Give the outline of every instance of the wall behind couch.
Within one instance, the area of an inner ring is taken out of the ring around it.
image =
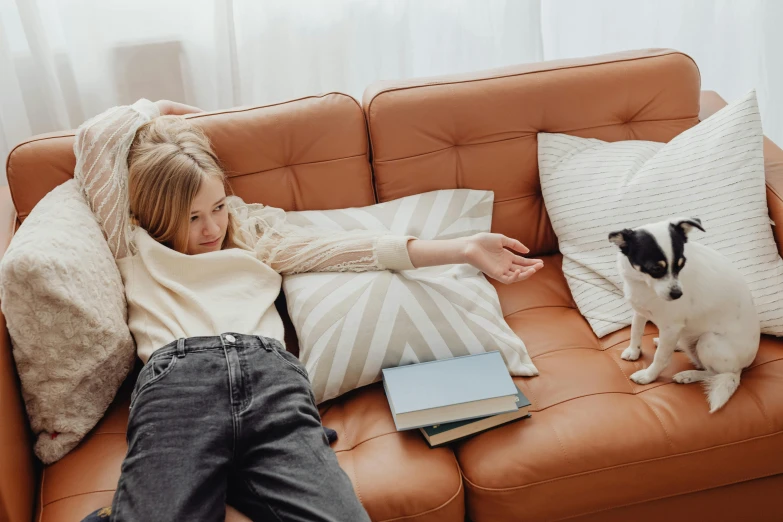
[[[70,128],[113,105],[132,102],[140,97],[173,99],[211,110],[241,105],[262,104],[333,90],[346,92],[360,99],[365,86],[376,80],[415,77],[470,71],[520,63],[649,47],[675,47],[692,54],[701,68],[704,88],[715,89],[731,100],[754,86],[758,89],[766,133],[783,145],[783,35],[775,28],[783,24],[783,3],[776,0],[689,0],[589,0],[133,0],[0,0],[0,165],[14,144],[34,134]]]

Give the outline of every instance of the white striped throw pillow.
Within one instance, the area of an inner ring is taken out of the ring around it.
[[[695,232],[688,239],[711,247],[727,257],[745,276],[759,314],[763,333],[783,336],[783,262],[777,252],[766,202],[762,127],[755,92],[751,93],[665,144],[645,141],[626,141],[611,143],[559,134],[538,134],[538,158],[543,196],[563,256],[563,270],[577,306],[599,337],[631,324],[632,312],[623,297],[622,282],[616,267],[617,248],[606,240],[610,232],[678,216],[699,217],[707,233]]]
[[[336,397],[354,389],[380,380],[383,368],[499,350],[513,376],[530,376],[538,373],[521,341],[504,321],[496,291],[480,271],[465,263],[394,272],[389,271],[354,273],[306,273],[284,277],[283,285],[289,313],[299,339],[300,359],[308,371],[317,403]],[[459,189],[429,192],[367,207],[325,211],[288,212],[287,219],[294,225],[335,230],[378,230],[425,239],[445,239],[463,237],[490,230],[493,202],[493,192]]]

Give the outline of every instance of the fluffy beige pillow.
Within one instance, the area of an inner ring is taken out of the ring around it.
[[[522,340],[510,329],[502,315],[496,291],[479,270],[466,264],[422,268],[398,272],[330,273],[307,273],[284,277],[283,287],[290,315],[299,339],[300,357],[309,374],[317,403],[380,380],[383,368],[493,351],[501,352],[512,376],[530,376],[538,374]],[[494,195],[488,191],[458,189],[427,192],[367,207],[338,210],[287,212],[288,220],[295,225],[331,230],[376,230],[428,239],[444,239],[468,236],[490,230]]]
[[[0,306],[6,318],[30,424],[37,438],[35,453],[45,463],[53,463],[74,448],[102,417],[134,363],[135,354],[133,341],[126,322],[126,305],[121,277],[98,223],[74,181],[70,180],[54,189],[38,203],[13,237],[0,266]]]

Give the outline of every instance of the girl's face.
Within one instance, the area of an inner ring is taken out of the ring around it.
[[[186,254],[193,255],[220,250],[227,231],[229,219],[225,202],[226,196],[224,186],[220,180],[210,177],[203,180],[191,206],[188,242]]]

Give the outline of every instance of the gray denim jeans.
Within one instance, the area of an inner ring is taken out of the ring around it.
[[[227,502],[255,521],[348,522],[370,520],[345,472],[341,469],[323,429],[305,368],[275,339],[224,332],[221,336],[180,339],[156,351],[142,370],[133,391],[127,432],[128,446],[112,508],[112,522],[170,522],[223,521]]]

